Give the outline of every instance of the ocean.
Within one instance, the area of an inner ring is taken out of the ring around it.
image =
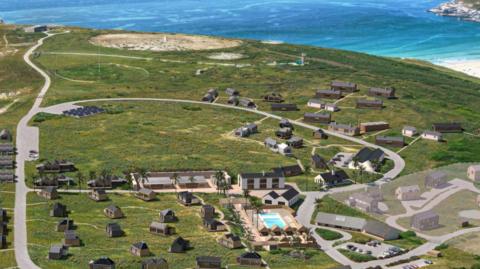
[[[9,23],[28,24],[51,23],[105,29],[117,29],[158,32],[177,32],[263,40],[269,40],[350,50],[385,56],[416,58],[436,62],[455,60],[480,59],[480,23],[466,22],[457,19],[437,16],[426,11],[444,0],[254,0],[138,0],[134,1],[118,0],[0,0],[0,17]]]

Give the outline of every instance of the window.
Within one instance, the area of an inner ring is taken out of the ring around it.
[[[272,181],[272,188],[279,188],[279,179],[277,178],[273,178]]]
[[[265,200],[265,204],[272,204],[272,201],[270,200]]]

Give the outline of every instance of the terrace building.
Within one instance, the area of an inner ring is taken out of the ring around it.
[[[243,246],[240,237],[230,233],[227,233],[218,239],[218,243],[223,246],[227,248],[232,249],[242,248]]]
[[[429,210],[430,211],[421,212],[416,214],[412,216],[411,221],[411,227],[418,230],[423,231],[431,230],[435,229],[439,227],[439,215],[433,211]]]
[[[376,100],[362,99],[358,99],[356,102],[356,108],[359,109],[382,109],[383,107],[383,101],[381,100]]]
[[[285,176],[281,173],[273,171],[274,172],[250,173],[240,173],[238,176],[238,184],[242,190],[252,190],[281,189],[285,189]]]
[[[139,243],[134,243],[130,248],[130,253],[135,256],[142,257],[148,256],[151,254],[148,245],[144,242],[137,242]]]
[[[378,205],[378,200],[371,197],[365,193],[354,193],[349,197],[348,202],[349,206],[354,207],[361,210],[365,212],[378,212],[380,211]]]
[[[221,259],[220,257],[208,256],[198,256],[200,257],[196,257],[196,269],[220,269],[222,268],[221,263]]]
[[[115,262],[109,258],[107,257],[102,257],[100,258],[95,260],[91,260],[89,263],[89,269],[115,269]]]
[[[409,186],[403,186],[399,187],[395,190],[395,194],[398,200],[402,201],[406,201],[419,200],[421,195],[421,193],[420,189],[418,185],[411,185]]]
[[[405,146],[405,141],[404,137],[398,136],[399,137],[393,136],[376,136],[375,139],[375,144],[385,146],[401,147]]]
[[[389,123],[382,121],[378,121],[380,122],[370,122],[360,123],[360,132],[363,133],[380,131],[389,129],[390,128]]]
[[[369,89],[368,94],[369,96],[378,97],[384,97],[389,99],[393,99],[396,98],[395,95],[395,88],[375,88],[375,87]]]
[[[363,227],[362,232],[368,234],[377,238],[381,240],[395,240],[399,238],[400,236],[401,231],[386,224],[382,222],[371,220],[372,221],[367,221],[366,225]]]
[[[120,237],[124,235],[124,231],[123,231],[118,223],[108,223],[106,226],[106,230],[107,236],[112,238],[115,237]]]
[[[433,131],[441,133],[460,133],[464,131],[464,130],[462,127],[461,123],[458,123],[454,122],[452,123],[435,123],[432,125]]]
[[[15,176],[13,171],[11,170],[8,170],[4,171],[0,171],[0,183],[13,183],[15,180]]]
[[[16,151],[15,152],[15,147],[10,143],[0,143],[0,155],[14,155]]]
[[[77,171],[75,166],[74,163],[64,160],[56,160],[53,162],[47,162],[37,165],[36,168],[38,172],[49,173],[64,173]]]
[[[329,113],[305,113],[303,119],[303,121],[313,123],[329,124],[331,121],[331,114]]]
[[[338,90],[319,90],[317,91],[316,92],[315,97],[318,98],[334,99],[338,99],[342,98],[342,92]]]
[[[168,264],[166,260],[162,258],[148,258],[150,259],[143,260],[141,269],[167,269],[169,268]]]
[[[336,81],[332,81],[330,86],[332,90],[337,90],[342,92],[346,92],[350,93],[358,91],[358,89],[357,84],[349,82]]]
[[[318,225],[323,226],[342,229],[356,231],[361,232],[366,224],[366,220],[362,218],[353,217],[334,214],[319,212],[316,217],[315,221]]]
[[[272,103],[271,106],[271,110],[274,111],[297,111],[298,109],[297,105],[296,104],[292,104],[276,103]]]
[[[349,125],[345,124],[341,124],[334,122],[333,122],[329,124],[328,129],[330,131],[346,135],[351,136],[356,136],[360,135],[360,129],[358,126],[354,126],[350,124]]]
[[[152,222],[149,227],[149,229],[150,233],[158,235],[162,235],[166,236],[175,234],[175,228],[168,225],[164,223],[156,222]]]

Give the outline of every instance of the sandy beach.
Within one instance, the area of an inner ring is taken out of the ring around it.
[[[453,60],[451,61],[438,62],[435,64],[442,66],[461,72],[465,73],[472,76],[480,78],[480,60]]]

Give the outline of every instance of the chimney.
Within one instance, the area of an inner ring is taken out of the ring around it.
[[[332,176],[335,176],[336,174],[335,170],[333,168],[331,171]]]

